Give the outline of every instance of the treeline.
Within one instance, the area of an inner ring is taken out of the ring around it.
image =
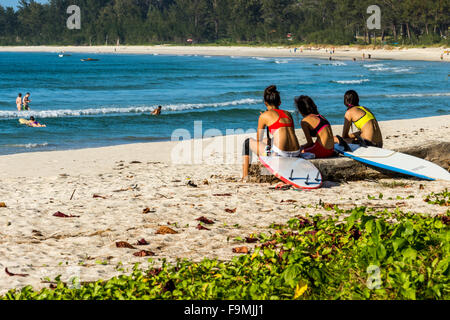
[[[437,43],[448,44],[449,14],[450,0],[248,0],[51,0],[46,4],[41,4],[31,0],[21,0],[17,10],[0,6],[0,45],[41,45],[45,44],[74,45],[106,45],[127,44],[131,45],[165,43],[187,43],[187,39],[192,39],[193,43],[242,44],[301,43],[344,44],[396,44],[429,45]],[[375,2],[381,9],[381,30],[367,30],[367,20],[372,15],[367,13],[367,8]],[[74,4],[81,8],[81,30],[69,30],[66,25],[68,17],[67,8]]]

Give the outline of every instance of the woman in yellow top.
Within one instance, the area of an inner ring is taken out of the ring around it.
[[[359,95],[353,90],[351,90],[346,92],[344,99],[344,103],[348,109],[345,115],[345,120],[342,137],[348,142],[357,144],[361,138],[367,146],[383,148],[383,140],[381,131],[377,120],[372,112],[366,107],[359,106]],[[352,124],[354,124],[360,132],[354,133],[349,133]],[[339,143],[338,137],[335,137],[335,142]]]

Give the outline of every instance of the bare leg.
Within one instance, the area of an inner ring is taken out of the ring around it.
[[[267,145],[265,142],[268,140],[264,140],[264,142],[259,142],[259,143],[254,139],[250,139],[249,145],[250,149],[250,152],[252,152],[256,154],[258,150],[258,143],[259,145],[259,150],[260,154],[263,154]],[[243,158],[243,177],[241,181],[245,182],[247,179],[249,174],[250,160],[250,155],[244,155]]]

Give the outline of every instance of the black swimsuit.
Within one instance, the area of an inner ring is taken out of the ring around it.
[[[318,137],[318,135],[325,127],[330,126],[331,126],[328,120],[321,115],[320,114],[318,115],[314,115],[319,118],[320,122],[316,128],[310,131],[311,137]]]

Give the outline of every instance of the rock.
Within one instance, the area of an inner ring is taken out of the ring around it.
[[[336,157],[327,159],[315,159],[310,161],[322,172],[324,180],[331,181],[349,181],[372,180],[387,178],[415,178],[401,174],[377,168],[374,168],[348,158],[342,157]],[[450,142],[439,142],[439,143],[396,149],[393,150],[400,152],[430,161],[448,170],[450,167]],[[260,163],[251,165],[249,172],[249,182],[262,183],[275,183],[280,181],[275,177]]]

